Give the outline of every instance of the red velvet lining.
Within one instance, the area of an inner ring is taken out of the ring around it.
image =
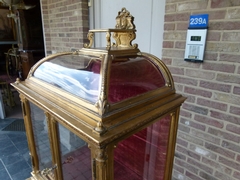
[[[162,119],[151,126],[124,140],[118,144],[114,152],[114,156],[116,167],[114,167],[115,173],[115,180],[122,180],[122,176],[126,179],[134,179],[139,180],[137,179],[152,180],[163,180],[164,176],[167,149],[169,133],[170,119],[169,116],[163,119]],[[119,169],[119,173],[117,169]]]
[[[165,86],[165,81],[162,74],[150,60],[145,57],[141,56],[131,58],[127,58],[127,61],[113,61],[111,65],[110,74],[109,86],[108,99],[110,103],[115,103],[131,97],[133,97],[161,87]],[[101,63],[100,61],[94,61],[88,68],[93,72],[98,74],[100,73]]]

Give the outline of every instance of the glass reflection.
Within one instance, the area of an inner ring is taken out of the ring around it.
[[[31,113],[31,117],[33,129],[34,136],[36,147],[37,152],[39,161],[39,166],[40,170],[43,170],[44,169],[52,166],[52,159],[50,147],[50,144],[48,136],[48,129],[46,117],[43,110],[38,107],[32,103],[30,103]]]
[[[64,56],[57,57],[54,59],[50,60],[43,63],[38,67],[34,73],[34,77],[38,78],[42,80],[58,87],[72,94],[92,102],[96,102],[98,97],[99,87],[100,70],[101,64],[96,58],[85,56],[78,56],[66,55]],[[93,66],[97,63],[97,67]]]
[[[62,167],[64,180],[88,180],[92,179],[91,164],[91,155],[90,150],[88,147],[87,143],[71,132],[63,126],[59,124],[58,123],[59,131],[61,155],[62,159],[61,158],[62,163]]]
[[[111,70],[109,84],[109,89],[108,98],[110,103],[115,103],[123,100],[129,98],[160,88],[165,86],[165,80],[162,74],[158,68],[151,61],[145,57],[141,56],[134,56],[132,57],[121,57],[121,59],[116,58],[111,65]]]
[[[168,143],[170,122],[170,116],[167,116],[159,121],[126,139],[119,143],[116,148],[114,152],[114,174],[115,180],[127,180],[131,179],[138,180],[163,180],[164,176],[164,172],[166,163],[166,156]]]

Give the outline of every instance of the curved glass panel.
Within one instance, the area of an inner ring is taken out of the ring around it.
[[[101,65],[101,61],[95,57],[86,56],[78,55],[66,55],[62,56],[58,56],[55,58],[45,62],[40,65],[36,70],[33,75],[35,77],[58,87],[70,93],[92,102],[96,102],[98,98],[99,90],[100,71]],[[98,66],[94,66],[94,62],[98,62]]]
[[[123,57],[114,59],[111,66],[111,70],[109,84],[109,90],[108,99],[110,103],[115,103],[131,97],[133,97],[161,87],[165,86],[165,80],[162,74],[158,68],[151,61],[151,60],[146,57],[142,56],[135,56],[133,57]]]

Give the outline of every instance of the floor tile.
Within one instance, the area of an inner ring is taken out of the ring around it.
[[[8,174],[6,170],[5,169],[1,169],[3,170],[0,170],[0,179],[3,180],[11,180],[11,179]]]
[[[26,169],[22,170],[21,171],[14,175],[12,177],[13,180],[24,180],[30,177],[31,177],[31,168]]]
[[[2,161],[0,161],[0,170],[4,169],[4,167]]]
[[[24,133],[17,133],[15,134],[8,134],[9,137],[13,143],[17,143],[21,142],[26,141],[26,134]]]
[[[7,156],[2,157],[2,162],[3,162],[5,166],[13,164],[19,161],[24,160],[23,156],[19,154],[21,153],[18,152],[16,152]]]
[[[10,145],[12,146],[8,146],[2,149],[0,149],[0,158],[8,156],[14,153],[17,153],[18,151],[14,145]]]
[[[29,153],[29,150],[27,140],[17,143],[14,143],[15,146],[21,154],[23,154],[27,152]]]
[[[26,161],[24,160],[20,160],[22,161],[19,161],[10,165],[7,165],[6,167],[10,175],[12,176],[23,171],[23,170],[28,169],[30,168]]]
[[[2,137],[0,140],[0,150],[3,149],[7,148],[5,147],[13,146],[13,144],[9,137],[6,135],[2,135],[2,134],[0,135],[4,137],[4,140]]]

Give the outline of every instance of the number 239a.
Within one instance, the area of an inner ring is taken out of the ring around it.
[[[207,23],[206,19],[204,18],[190,18],[190,25],[199,25],[197,24],[201,25],[200,24],[206,25]]]

